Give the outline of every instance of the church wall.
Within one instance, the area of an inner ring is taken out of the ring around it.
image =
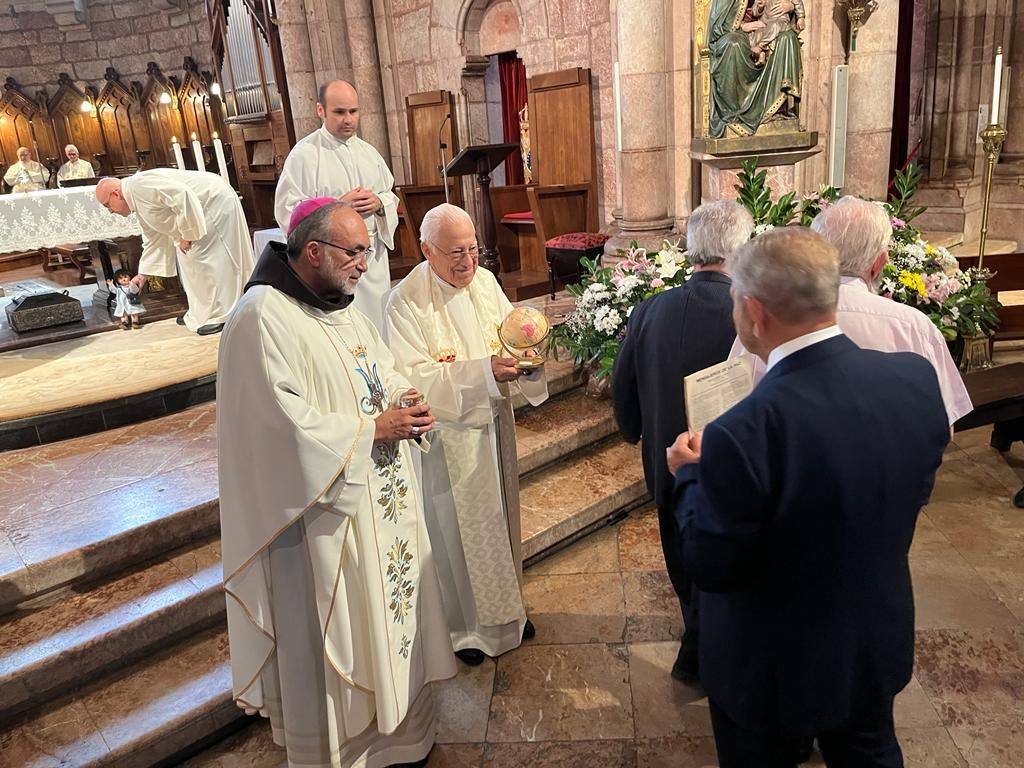
[[[53,96],[60,72],[68,73],[80,88],[89,85],[101,89],[106,68],[113,66],[125,84],[135,81],[145,82],[148,62],[153,61],[168,75],[178,73],[186,56],[191,56],[203,71],[211,69],[211,44],[205,5],[201,0],[183,0],[180,8],[164,0],[119,0],[109,3],[88,4],[85,21],[80,21],[74,13],[48,12],[41,3],[16,3],[0,15],[0,77],[13,77],[27,94],[46,89]]]

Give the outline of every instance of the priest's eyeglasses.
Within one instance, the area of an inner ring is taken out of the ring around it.
[[[445,252],[449,259],[454,264],[470,261],[476,261],[479,257],[479,246],[475,244],[467,248],[458,248]]]
[[[348,248],[328,241],[318,240],[312,240],[315,242],[338,249],[346,253],[351,258],[355,260],[363,259],[364,260],[368,260],[372,252],[370,247],[354,249]]]

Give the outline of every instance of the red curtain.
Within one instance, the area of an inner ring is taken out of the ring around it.
[[[501,95],[503,138],[506,143],[520,143],[520,124],[519,113],[527,103],[527,83],[525,67],[522,61],[515,52],[499,54],[498,60]],[[506,172],[506,184],[511,185],[524,184],[524,178],[521,153],[515,153],[505,162]]]

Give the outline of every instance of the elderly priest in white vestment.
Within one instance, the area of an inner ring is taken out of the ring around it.
[[[412,452],[424,446],[433,421],[428,404],[400,408],[402,398],[415,395],[371,323],[351,305],[366,269],[367,231],[358,213],[337,202],[312,208],[283,246],[266,249],[221,339],[218,372],[218,445],[223,561],[234,697],[239,706],[269,718],[275,742],[286,748],[289,767],[375,768],[425,760],[436,735],[430,683],[454,675],[455,669],[418,488],[412,469]]]
[[[356,135],[359,125],[359,100],[355,89],[346,81],[334,80],[321,85],[318,91],[316,109],[323,127],[299,141],[287,156],[276,190],[275,216],[280,227],[287,232],[293,209],[302,200],[323,196],[338,198],[348,203],[362,216],[370,234],[372,248],[367,269],[353,304],[381,330],[386,297],[391,287],[388,249],[394,249],[399,200],[393,191],[394,179],[383,158],[373,146]]]
[[[17,152],[17,160],[8,168],[3,177],[4,182],[9,186],[14,193],[29,192],[45,189],[48,177],[48,171],[39,163],[32,159],[30,150],[26,147],[18,147]]]
[[[141,275],[165,277],[179,275],[188,301],[188,310],[178,322],[201,335],[219,333],[241,294],[254,264],[252,243],[244,213],[236,191],[217,174],[198,171],[159,168],[140,172],[126,179],[103,178],[96,187],[96,199],[109,210],[124,216],[136,213],[142,232],[142,254],[138,269]]]
[[[478,267],[478,246],[473,222],[463,209],[444,203],[425,214],[421,227],[422,250],[426,258],[393,291],[387,307],[387,338],[398,368],[425,395],[439,424],[430,452],[421,458],[425,510],[454,647],[463,662],[474,664],[509,651],[534,634],[527,619],[521,588],[522,571],[518,471],[509,383],[516,381],[531,404],[538,405],[548,397],[544,371],[536,370],[529,382],[512,359],[502,356],[496,328],[513,308],[491,273]]]
[[[78,148],[73,144],[68,144],[65,148],[65,153],[68,161],[61,165],[57,173],[57,178],[58,186],[64,186],[65,181],[93,178],[96,175],[92,164],[87,161],[80,158],[80,154]]]

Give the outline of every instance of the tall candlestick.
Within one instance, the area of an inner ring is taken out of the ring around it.
[[[1000,45],[997,49],[994,71],[993,89],[990,124],[995,125],[1000,124],[1001,90],[1001,82],[1003,71],[1003,55],[1002,48]]]
[[[172,136],[172,151],[175,158],[176,165],[178,169],[186,169],[181,151],[181,148],[176,136]]]
[[[197,169],[202,172],[206,171],[201,144],[200,144],[198,140],[197,134],[193,131],[192,136],[192,146],[196,161]]]
[[[223,148],[223,142],[219,137],[217,132],[213,132],[213,142],[214,150],[218,166],[219,174],[224,180],[230,184],[230,180]]]

